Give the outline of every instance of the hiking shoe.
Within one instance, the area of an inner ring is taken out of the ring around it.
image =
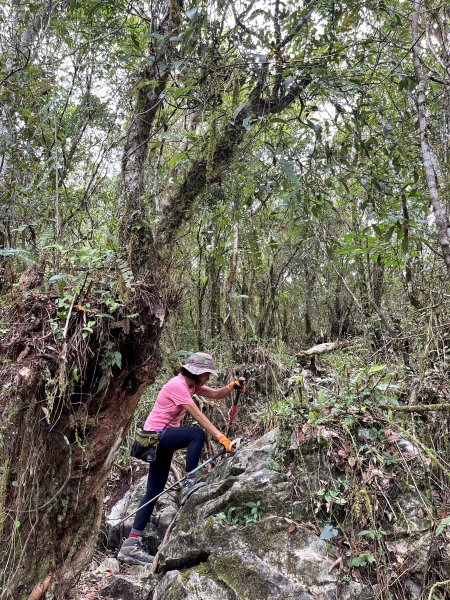
[[[191,494],[191,493],[197,482],[196,478],[188,478],[183,482],[183,486],[181,492],[181,504],[184,504],[187,499]]]
[[[117,556],[118,560],[127,564],[148,565],[152,563],[154,558],[153,556],[148,554],[144,551],[143,546],[139,538],[128,538],[123,543]]]

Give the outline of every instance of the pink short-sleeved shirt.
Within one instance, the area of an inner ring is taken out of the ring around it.
[[[204,386],[198,386],[188,387],[186,380],[183,375],[179,374],[167,382],[161,389],[157,397],[153,408],[145,421],[144,428],[147,431],[153,431],[167,427],[178,427],[186,412],[182,405],[195,404],[192,398],[193,394],[197,393],[201,394],[204,389]]]

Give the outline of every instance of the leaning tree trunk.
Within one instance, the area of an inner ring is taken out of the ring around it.
[[[2,598],[41,598],[48,589],[58,596],[91,557],[100,522],[103,496],[102,488],[121,440],[131,422],[136,405],[146,385],[152,382],[160,363],[158,345],[163,322],[164,306],[156,304],[152,295],[141,289],[136,296],[135,306],[148,305],[137,324],[123,318],[83,338],[86,321],[85,312],[74,310],[68,317],[64,329],[54,330],[48,316],[57,309],[49,298],[36,292],[42,285],[39,273],[31,269],[23,279],[19,290],[14,297],[9,319],[20,324],[1,341],[0,349],[2,360],[11,362],[0,374],[1,442],[0,454],[2,469],[0,482],[2,545]],[[105,347],[113,348],[122,358],[122,365],[110,365]]]

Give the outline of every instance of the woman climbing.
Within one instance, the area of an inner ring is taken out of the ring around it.
[[[187,411],[208,433],[213,435],[225,448],[227,452],[232,451],[232,442],[216,428],[191,399],[195,392],[207,398],[222,399],[236,389],[245,390],[245,380],[236,380],[223,387],[216,389],[206,386],[210,374],[216,374],[214,360],[209,354],[199,352],[190,356],[188,363],[181,367],[178,375],[169,380],[160,390],[153,408],[144,425],[144,431],[160,433],[160,439],[156,452],[155,460],[150,464],[146,493],[141,502],[142,509],[137,512],[128,538],[123,543],[118,555],[119,560],[128,564],[146,565],[153,561],[153,557],[144,551],[141,543],[143,532],[152,514],[156,501],[145,505],[152,498],[162,492],[166,484],[174,451],[180,449],[187,448],[186,463],[186,473],[191,472],[198,464],[205,438],[204,430],[197,427],[183,427],[179,425]],[[184,493],[195,484],[195,476],[187,478],[184,484]]]

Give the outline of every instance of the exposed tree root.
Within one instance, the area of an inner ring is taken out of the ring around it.
[[[448,580],[436,582],[431,588],[428,596],[428,600],[432,600],[434,590],[439,587],[446,586],[450,585],[450,579],[448,579]]]
[[[44,595],[48,589],[53,580],[53,575],[48,575],[45,579],[37,584],[36,585],[31,593],[26,600],[40,600]]]

